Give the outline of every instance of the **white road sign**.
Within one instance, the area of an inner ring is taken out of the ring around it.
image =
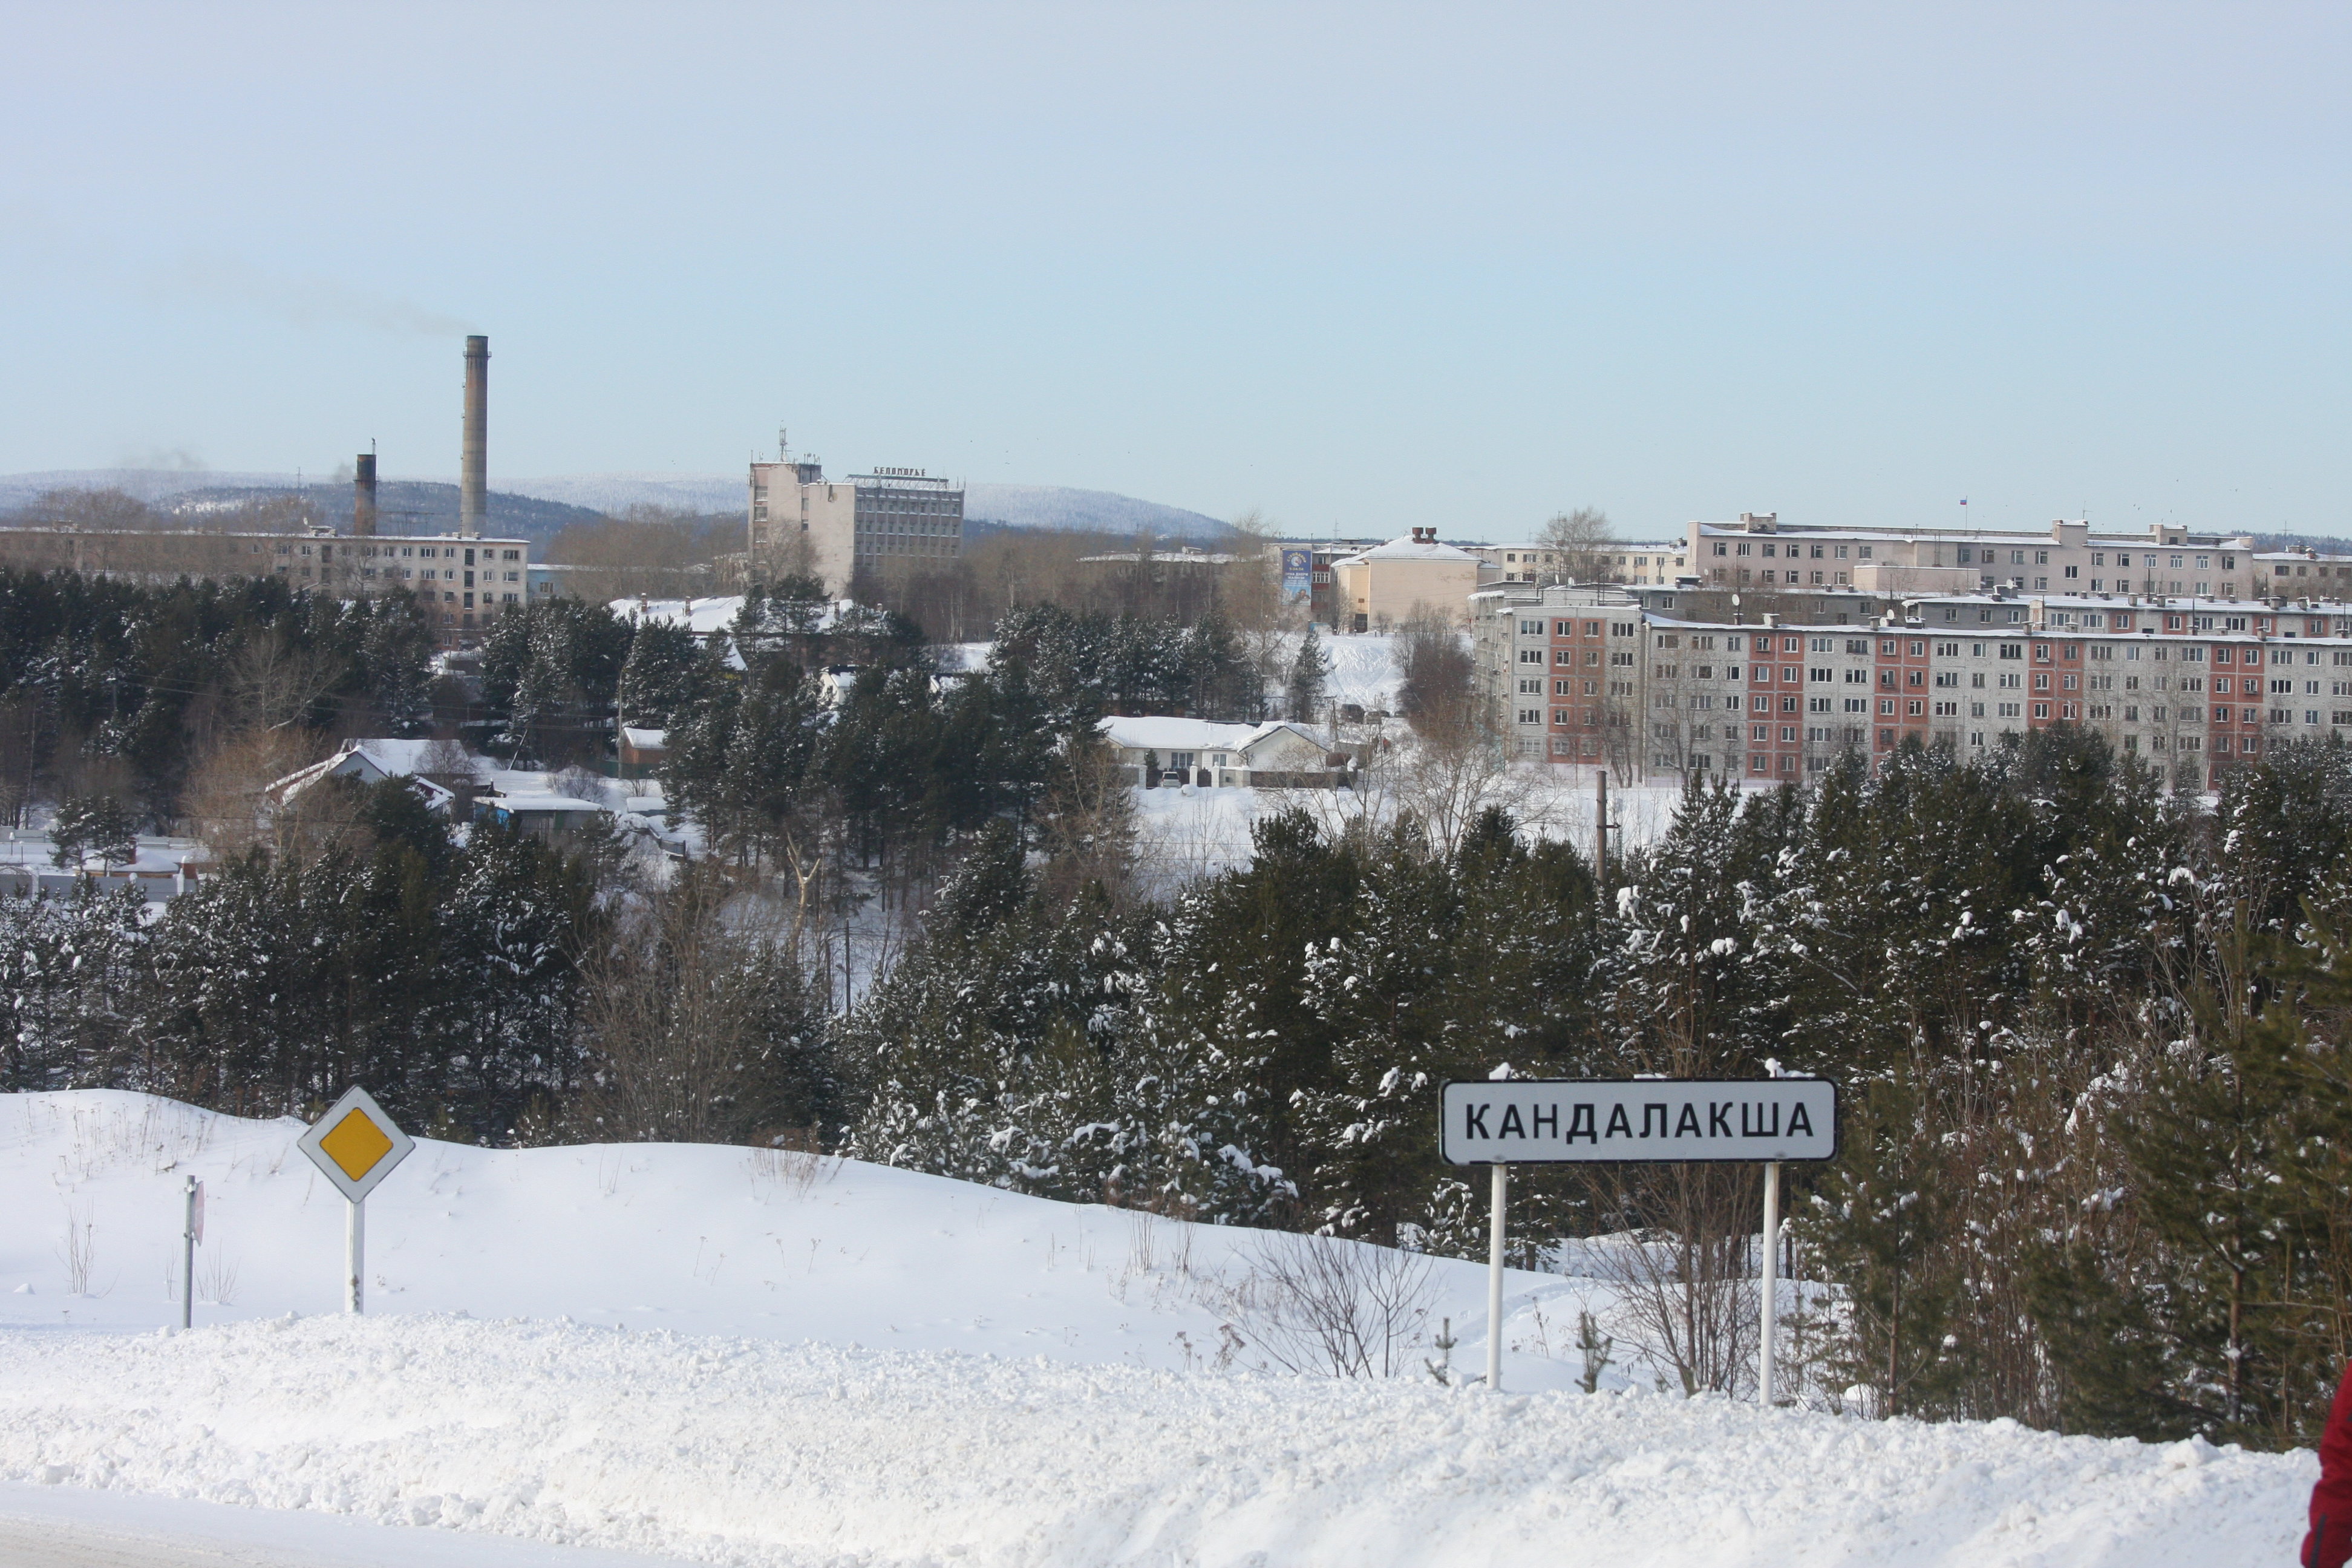
[[[298,1141],[298,1146],[352,1203],[359,1203],[413,1151],[414,1143],[361,1087],[354,1086]]]
[[[1554,1163],[1809,1162],[1832,1159],[1837,1150],[1836,1085],[1822,1079],[1759,1079],[1486,1080],[1448,1082],[1443,1092],[1442,1151],[1444,1160],[1459,1165]]]

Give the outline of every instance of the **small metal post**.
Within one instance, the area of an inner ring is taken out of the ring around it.
[[[182,1329],[192,1328],[193,1315],[193,1276],[198,1192],[198,1181],[190,1174],[185,1180],[184,1194],[183,1300]]]
[[[1489,1323],[1486,1378],[1488,1389],[1500,1391],[1502,1350],[1506,1219],[1508,1166],[1498,1163],[1492,1167],[1490,1261],[1490,1274],[1488,1296]]]
[[[347,1249],[346,1311],[352,1314],[362,1313],[362,1279],[364,1225],[363,1200],[350,1201],[347,1220]]]
[[[1775,1402],[1775,1355],[1776,1352],[1780,1163],[1772,1162],[1765,1164],[1763,1211],[1760,1342],[1759,1346],[1759,1405],[1769,1409]]]

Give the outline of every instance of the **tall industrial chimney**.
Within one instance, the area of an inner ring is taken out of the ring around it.
[[[486,335],[467,336],[465,353],[466,373],[463,437],[461,461],[459,533],[466,537],[478,537],[486,510],[487,489],[487,400],[489,353]]]
[[[376,455],[373,452],[356,455],[355,461],[354,493],[352,534],[356,537],[372,537],[376,533],[378,510],[377,491]]]

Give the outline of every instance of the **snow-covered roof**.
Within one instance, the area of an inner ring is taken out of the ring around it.
[[[415,779],[424,769],[426,752],[436,743],[429,740],[394,738],[347,739],[333,755],[271,783],[266,793],[288,800],[324,776],[352,776],[370,784],[384,778]],[[482,764],[468,752],[466,764],[478,775],[482,772]]]
[[[745,602],[742,595],[725,595],[704,598],[668,599],[623,598],[612,600],[609,607],[623,619],[679,625],[700,637],[730,630]]]
[[[1202,551],[1187,547],[1179,550],[1145,552],[1116,552],[1078,558],[1082,563],[1133,563],[1143,562],[1206,564],[1230,564],[1245,558],[1228,552]]]
[[[1136,717],[1113,716],[1098,721],[1097,730],[1111,745],[1132,750],[1171,751],[1245,751],[1279,731],[1289,730],[1319,747],[1323,742],[1313,731],[1301,725],[1282,721],[1257,724],[1223,723],[1186,718],[1152,716]]]
[[[1472,546],[1475,550],[1521,552],[1541,552],[1600,555],[1628,552],[1670,552],[1680,553],[1685,550],[1685,542],[1681,540],[1655,541],[1623,541],[1612,539],[1592,542],[1569,550],[1558,544],[1540,541],[1515,542]]]
[[[436,743],[428,740],[383,738],[356,740],[346,742],[345,751],[363,755],[388,776],[409,776],[424,771],[425,752]]]
[[[642,751],[666,750],[667,730],[624,725],[621,729],[622,737],[626,744]]]
[[[700,637],[730,631],[745,600],[743,595],[677,599],[627,597],[612,600],[609,606],[618,616],[630,621],[660,622],[682,626]],[[814,630],[830,629],[844,612],[855,607],[854,600],[827,601],[817,615]]]
[[[1452,562],[1478,564],[1478,557],[1460,548],[1433,541],[1417,541],[1408,534],[1340,560],[1335,565],[1347,565],[1377,561],[1427,561]]]
[[[961,673],[977,672],[986,669],[992,659],[994,642],[982,641],[937,645],[934,649],[937,669],[941,673]]]
[[[485,804],[494,808],[517,813],[600,812],[606,809],[598,803],[557,794],[541,792],[502,795],[490,797]]]

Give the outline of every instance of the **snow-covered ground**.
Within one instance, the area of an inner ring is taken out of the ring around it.
[[[1399,710],[1402,674],[1395,659],[1403,639],[1393,635],[1370,633],[1323,636],[1319,642],[1331,666],[1326,687],[1327,695],[1336,701],[1393,714]],[[1296,638],[1286,647],[1285,665],[1295,656]]]
[[[1181,1370],[1213,1360],[1232,1316],[1224,1289],[1247,1272],[1258,1233],[1164,1220],[1136,1211],[1055,1203],[888,1167],[721,1146],[629,1144],[498,1152],[420,1139],[416,1153],[369,1200],[367,1229],[371,1309],[395,1313],[464,1312],[477,1318],[567,1316],[584,1324],[959,1351]],[[141,1094],[87,1091],[0,1099],[0,1325],[141,1329],[177,1322],[181,1183],[192,1173],[206,1183],[207,1237],[197,1260],[198,1321],[209,1323],[333,1311],[340,1306],[343,1201],[293,1148],[298,1124],[224,1117]],[[1444,1262],[1435,1310],[1455,1321],[1462,1361],[1483,1354],[1484,1270]],[[1567,1296],[1592,1282],[1516,1274],[1515,1312],[1545,1307],[1551,1334]],[[1545,1364],[1517,1381],[1564,1381],[1570,1369]]]
[[[2311,1459],[2044,1436],[2004,1423],[1926,1426],[1664,1396],[1612,1367],[1589,1396],[1545,1350],[1580,1305],[1611,1309],[1598,1281],[1515,1271],[1508,1279],[1505,1394],[1433,1381],[1411,1344],[1397,1378],[1357,1383],[1265,1370],[1247,1299],[1272,1238],[1091,1205],[1064,1205],[874,1166],[719,1147],[639,1145],[492,1152],[425,1141],[368,1203],[370,1316],[349,1320],[337,1306],[344,1205],[292,1148],[296,1124],[222,1118],[139,1095],[89,1092],[0,1099],[0,1482],[147,1494],[747,1564],[2249,1564],[2289,1560]],[[1483,1270],[1434,1264],[1427,1305],[1454,1325],[1456,1371],[1484,1359]],[[196,1332],[174,1333],[181,1183],[192,1173],[207,1183]]]
[[[1260,815],[1300,805],[1333,825],[1368,810],[1384,813],[1396,804],[1396,794],[1375,784],[1362,792],[1180,787],[1135,788],[1140,865],[1147,885],[1165,896],[1194,879],[1247,866],[1254,853],[1251,832]],[[1593,850],[1598,796],[1591,767],[1526,763],[1508,792],[1527,832],[1569,841],[1589,855]],[[1668,828],[1684,792],[1678,782],[1621,786],[1612,781],[1609,795],[1612,855],[1654,842]]]

